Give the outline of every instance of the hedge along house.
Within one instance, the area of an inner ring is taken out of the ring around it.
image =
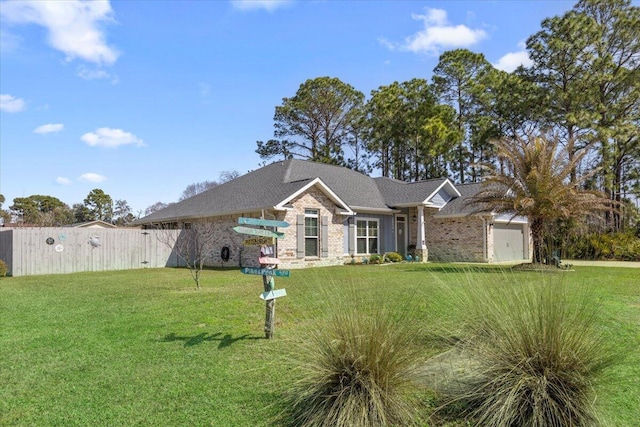
[[[286,234],[276,242],[280,268],[337,265],[388,252],[397,252],[405,256],[411,252],[422,260],[463,261],[486,262],[529,259],[530,241],[526,220],[520,218],[510,222],[490,214],[472,215],[468,200],[480,189],[478,184],[455,186],[447,178],[408,183],[386,178],[373,178],[344,167],[291,159],[266,166],[142,218],[134,223],[147,228],[187,228],[205,222],[213,226],[206,227],[213,233],[213,250],[205,264],[213,266],[220,265],[257,266],[260,247],[242,244],[249,237],[233,232],[239,217],[248,217],[283,220],[291,226],[278,230]],[[229,260],[224,264],[221,256],[223,248],[228,248]]]

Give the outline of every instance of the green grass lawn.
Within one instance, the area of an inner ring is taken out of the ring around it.
[[[380,266],[351,266],[291,271],[291,278],[276,278],[276,288],[286,287],[288,296],[277,300],[275,339],[264,340],[264,302],[258,298],[262,290],[261,277],[244,275],[237,270],[209,270],[202,273],[202,289],[197,292],[187,270],[161,269],[10,278],[0,279],[0,425],[41,426],[174,426],[178,425],[247,426],[271,425],[283,409],[281,398],[288,385],[295,380],[289,356],[291,347],[305,336],[345,288],[409,311],[422,325],[454,324],[460,314],[446,289],[471,286],[500,277],[516,283],[539,279],[538,272],[505,272],[497,267],[478,267],[437,264],[400,264]],[[575,272],[556,272],[553,278],[599,299],[604,314],[601,326],[610,337],[611,346],[627,356],[610,373],[609,383],[599,390],[598,404],[610,426],[636,426],[640,415],[640,269],[575,267]],[[426,336],[417,338],[427,356],[438,352],[438,343]]]

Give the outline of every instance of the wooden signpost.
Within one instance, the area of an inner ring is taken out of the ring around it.
[[[256,245],[261,246],[259,261],[261,268],[245,267],[241,269],[242,274],[258,275],[262,275],[264,291],[259,297],[265,301],[266,305],[265,326],[264,328],[266,339],[272,339],[275,327],[275,300],[280,297],[286,296],[286,289],[274,289],[275,285],[274,277],[289,277],[290,273],[288,270],[279,270],[273,267],[281,262],[277,257],[277,248],[273,248],[275,239],[284,237],[284,233],[275,230],[278,226],[284,228],[290,225],[284,221],[239,217],[238,222],[239,226],[233,227],[234,231],[241,234],[251,235],[256,237],[244,240],[242,244],[249,245]],[[274,228],[274,230],[269,230],[262,228],[257,228],[247,227],[243,225]]]

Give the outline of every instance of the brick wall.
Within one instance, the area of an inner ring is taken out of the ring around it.
[[[278,268],[285,269],[319,266],[340,265],[344,264],[343,223],[343,216],[334,214],[335,204],[322,192],[315,187],[291,201],[293,209],[285,212],[265,212],[265,219],[271,219],[284,220],[291,225],[286,228],[281,228],[277,231],[286,233],[284,237],[277,239],[277,254],[281,262]],[[259,218],[261,214],[256,212],[243,214],[222,216],[205,221],[209,224],[206,228],[208,233],[213,233],[211,248],[205,263],[208,266],[240,266],[257,267],[260,250],[260,246],[244,246],[242,242],[252,236],[238,234],[233,230],[240,216]],[[321,241],[319,245],[328,247],[328,257],[308,258],[297,259],[296,254],[297,243],[296,232],[297,215],[304,215],[305,209],[318,209],[320,217],[325,216],[329,218],[327,242]],[[222,262],[221,251],[226,245],[230,250],[230,259],[226,262]],[[196,221],[193,226],[198,226]]]
[[[294,209],[286,212],[285,220],[292,225],[285,230],[285,238],[277,240],[279,245],[278,251],[279,258],[283,263],[281,268],[297,268],[319,266],[340,265],[344,264],[344,256],[343,216],[335,214],[336,205],[323,192],[316,188],[310,189],[290,202]],[[318,209],[320,218],[326,215],[329,219],[328,228],[328,242],[324,242],[320,235],[320,247],[328,247],[328,258],[296,258],[297,240],[295,230],[298,215],[304,215],[306,209]]]
[[[436,218],[427,214],[425,220],[425,232],[426,244],[429,251],[429,259],[435,261],[486,262],[486,253],[493,253],[493,248],[485,248],[484,233],[488,231],[488,227],[481,218],[475,216],[455,218]],[[487,241],[492,242],[491,237]]]

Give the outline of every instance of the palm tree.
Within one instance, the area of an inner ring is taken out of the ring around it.
[[[522,138],[494,140],[499,163],[482,165],[488,173],[482,189],[472,201],[476,212],[510,213],[514,216],[528,216],[533,243],[533,263],[541,263],[544,259],[544,230],[558,220],[573,218],[581,218],[592,212],[611,209],[610,201],[601,193],[581,189],[580,184],[593,175],[595,170],[581,176],[572,182],[571,175],[587,153],[586,149],[581,150],[570,157],[567,150],[559,144],[559,139],[551,135],[529,136]]]

